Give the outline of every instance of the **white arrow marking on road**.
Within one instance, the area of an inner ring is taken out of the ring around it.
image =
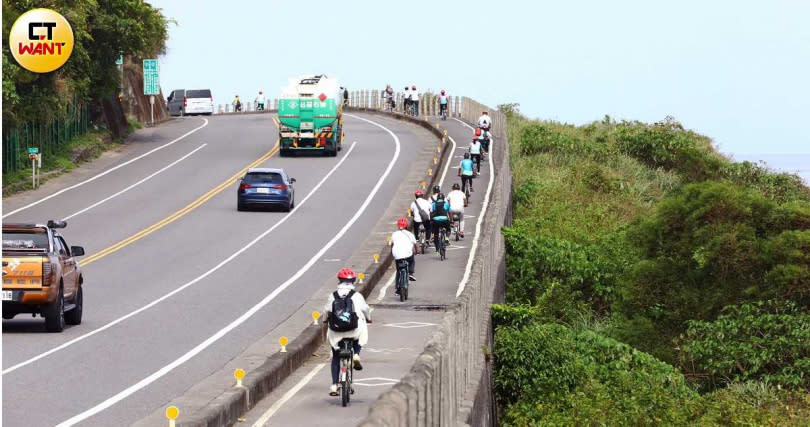
[[[394,272],[389,278],[389,279],[386,283],[381,289],[379,293],[377,298],[377,302],[379,302],[383,300],[386,294],[387,290],[394,282],[396,274]]]
[[[4,218],[21,211],[27,209],[66,192],[84,185],[110,173],[120,168],[132,163],[157,151],[172,145],[180,140],[206,126],[208,123],[208,119],[203,119],[204,123],[200,126],[161,146],[155,148],[130,160],[105,171],[86,180],[63,189],[41,199],[7,213],[1,217]]]

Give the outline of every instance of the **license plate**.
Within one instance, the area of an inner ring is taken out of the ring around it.
[[[270,189],[268,188],[263,188],[259,187],[261,188],[257,188],[257,193],[266,194],[270,194]]]
[[[305,129],[312,130],[313,128],[313,123],[311,122],[301,122],[300,127],[303,131]]]
[[[2,301],[11,301],[12,299],[12,291],[2,291]]]

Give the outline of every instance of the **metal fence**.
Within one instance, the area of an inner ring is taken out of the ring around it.
[[[5,174],[23,169],[29,166],[28,155],[28,148],[35,147],[47,158],[58,153],[76,136],[82,135],[87,132],[89,123],[89,115],[87,106],[80,103],[74,103],[67,106],[64,116],[46,121],[31,121],[22,124],[15,129],[4,131],[2,144],[3,150],[2,172]]]

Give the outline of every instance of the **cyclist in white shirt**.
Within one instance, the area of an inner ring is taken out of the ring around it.
[[[414,254],[417,250],[417,242],[415,236],[408,230],[409,222],[407,218],[402,217],[397,220],[398,231],[392,232],[390,244],[392,248],[392,254],[395,261],[404,259],[408,261],[409,281],[417,281],[413,275],[415,267],[415,263]],[[399,277],[396,277],[396,283],[399,283]],[[399,269],[397,269],[397,276],[399,276]]]
[[[465,193],[461,192],[459,183],[454,183],[452,187],[454,189],[446,196],[446,200],[450,203],[450,214],[460,221],[459,232],[460,237],[464,238],[464,209],[467,204],[467,199]]]
[[[417,189],[414,194],[415,198],[410,207],[411,212],[413,219],[413,227],[415,239],[419,242],[420,228],[424,228],[425,238],[429,243],[431,235],[431,228],[430,217],[431,203],[424,198],[425,194],[421,189]]]
[[[488,115],[487,111],[483,111],[481,116],[479,117],[478,122],[478,127],[484,130],[489,131],[491,130],[491,123],[492,123],[491,119]]]
[[[413,115],[418,117],[419,113],[419,93],[416,86],[412,84],[411,91],[411,100],[413,107]]]
[[[480,173],[481,157],[481,151],[482,149],[480,141],[476,138],[473,138],[472,142],[470,143],[469,150],[472,159],[476,164],[477,168],[477,172]]]
[[[438,98],[439,100],[440,110],[439,115],[442,116],[446,111],[448,107],[449,100],[449,96],[447,95],[445,90],[442,89],[440,94]]]

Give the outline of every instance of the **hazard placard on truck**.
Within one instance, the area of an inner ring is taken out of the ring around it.
[[[328,156],[335,156],[342,147],[343,135],[342,107],[340,87],[336,78],[331,78],[324,75],[309,75],[290,79],[288,86],[283,88],[278,106],[280,155],[288,156],[297,151],[312,151],[321,152]]]

